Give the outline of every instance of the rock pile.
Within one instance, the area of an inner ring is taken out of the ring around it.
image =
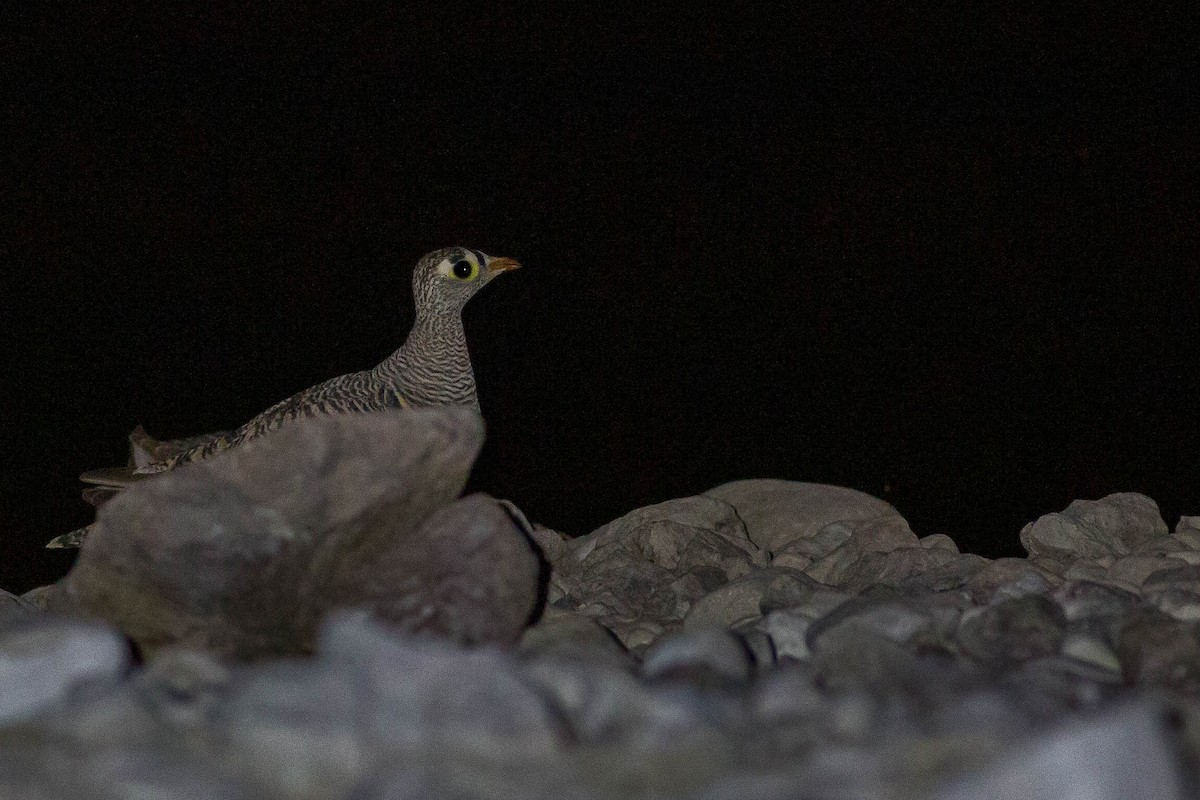
[[[574,540],[525,521],[519,512],[482,495],[456,499],[482,436],[476,418],[440,411],[323,421],[245,448],[130,491],[102,509],[101,524],[64,582],[21,598],[0,594],[0,798],[151,797],[388,800],[403,798],[754,798],[1121,799],[1191,798],[1200,790],[1200,519],[1184,517],[1170,533],[1150,498],[1130,493],[1074,503],[1020,531],[1030,558],[989,560],[960,552],[946,535],[918,537],[891,505],[849,489],[783,481],[741,481],[636,511]]]

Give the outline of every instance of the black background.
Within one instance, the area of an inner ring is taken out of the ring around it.
[[[705,16],[686,5],[531,7],[461,13],[443,6],[308,10],[295,4],[188,8],[13,11],[3,33],[5,255],[0,586],[18,592],[61,576],[73,556],[40,549],[46,539],[91,520],[74,479],[83,469],[125,462],[127,433],[139,421],[160,438],[231,427],[306,385],[376,363],[401,343],[411,317],[410,267],[424,251],[458,243],[521,259],[527,268],[495,282],[467,308],[466,322],[490,436],[470,487],[512,499],[540,522],[579,535],[633,508],[747,477],[778,477],[852,486],[890,499],[921,535],[942,532],[981,555],[1019,554],[1019,527],[1076,499],[1132,489],[1156,498],[1171,526],[1180,513],[1200,513],[1196,302],[1200,302],[1195,49],[1183,16],[1162,5],[1092,4],[1072,18],[1050,17],[1035,2],[985,10],[850,3]]]

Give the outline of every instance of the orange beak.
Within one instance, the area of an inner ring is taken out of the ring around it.
[[[520,268],[522,266],[515,259],[504,257],[497,257],[489,260],[487,264],[487,271],[491,274],[496,274]]]

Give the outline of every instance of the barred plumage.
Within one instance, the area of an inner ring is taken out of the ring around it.
[[[476,386],[461,317],[462,308],[479,289],[497,275],[521,266],[511,258],[493,258],[471,248],[455,247],[430,252],[415,265],[413,280],[416,319],[403,345],[374,368],[329,379],[272,406],[237,429],[182,440],[155,442],[140,427],[131,434],[132,467],[85,472],[80,479],[94,485],[85,491],[84,498],[98,506],[129,483],[218,453],[281,427],[292,419],[326,414],[364,412],[392,408],[446,405],[467,405],[479,409]],[[46,546],[53,548],[80,546],[90,526],[57,537]]]

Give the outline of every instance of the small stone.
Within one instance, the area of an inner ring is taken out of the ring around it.
[[[808,635],[812,622],[810,617],[792,611],[776,610],[771,612],[757,624],[758,629],[770,637],[777,659],[788,658],[798,660],[808,660],[811,656],[811,651],[808,645]]]
[[[983,608],[970,610],[963,616],[958,629],[958,640],[964,651],[981,660],[1005,664],[1053,654],[1057,652],[1065,634],[1066,617],[1057,605],[1047,598],[1035,594],[998,602]]]
[[[964,583],[964,587],[975,603],[983,605],[999,600],[1010,599],[1027,595],[1044,593],[1050,588],[1050,583],[1043,572],[1024,558],[999,558],[985,564]]]
[[[713,683],[740,683],[749,679],[752,665],[749,654],[743,642],[735,635],[723,629],[710,628],[693,630],[662,637],[643,654],[642,674],[649,678],[661,678],[682,679],[706,685]]]
[[[1084,619],[1098,619],[1107,622],[1115,619],[1128,612],[1138,602],[1138,596],[1133,592],[1108,584],[1084,580],[1067,581],[1051,590],[1048,595],[1062,610],[1068,622]]]
[[[578,612],[548,607],[540,620],[525,630],[518,645],[518,651],[524,658],[559,658],[599,663],[617,667],[633,667],[634,660],[614,635],[592,618]]]
[[[1116,651],[1127,681],[1138,684],[1168,687],[1190,694],[1200,689],[1200,644],[1195,627],[1191,624],[1177,621],[1154,609],[1139,609],[1128,616],[1117,636]]]
[[[28,718],[40,709],[66,697],[73,687],[86,683],[115,683],[130,667],[130,652],[124,638],[112,628],[101,623],[40,614],[7,617],[0,629],[0,725]]]

